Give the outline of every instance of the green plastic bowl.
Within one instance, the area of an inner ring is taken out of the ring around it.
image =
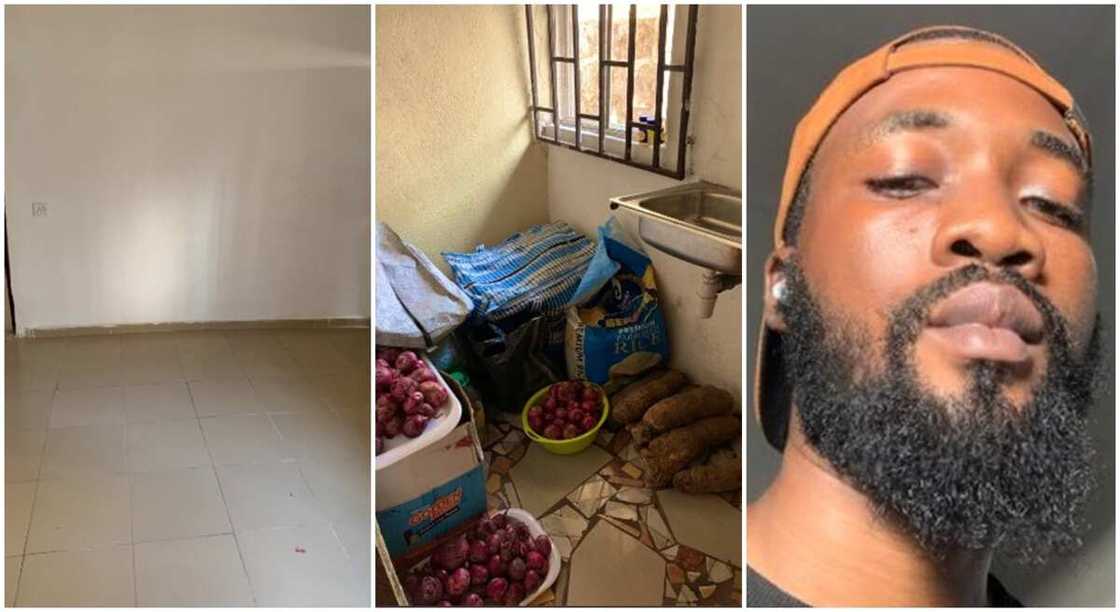
[[[549,439],[537,433],[530,428],[527,419],[528,410],[542,399],[554,385],[550,385],[536,392],[524,405],[521,415],[521,420],[525,434],[533,441],[539,444],[546,450],[554,454],[567,455],[579,453],[589,446],[594,440],[599,430],[605,422],[609,414],[610,408],[609,400],[602,387],[597,384],[585,381],[579,381],[585,385],[589,385],[598,389],[601,394],[603,410],[598,423],[590,430],[575,438],[560,440]]]

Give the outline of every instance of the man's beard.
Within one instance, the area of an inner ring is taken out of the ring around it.
[[[870,371],[867,364],[881,362],[866,333],[849,321],[826,320],[795,260],[787,265],[787,297],[778,307],[789,328],[783,341],[785,363],[805,439],[838,473],[866,495],[881,515],[899,525],[933,556],[940,557],[952,550],[977,550],[995,547],[1021,561],[1040,562],[1050,555],[1078,548],[1084,528],[1081,513],[1094,487],[1093,450],[1086,414],[1091,404],[1099,354],[1099,316],[1083,359],[1074,356],[1067,324],[1054,306],[1020,275],[972,265],[957,270],[915,293],[891,312],[881,371]],[[942,398],[919,381],[914,362],[915,344],[933,304],[966,285],[983,280],[1013,285],[1025,293],[1042,314],[1046,325],[1047,369],[1025,404],[1017,408],[1003,394],[1008,368],[993,362],[977,362],[970,366],[968,387],[962,397]]]

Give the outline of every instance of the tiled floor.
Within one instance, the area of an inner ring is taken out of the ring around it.
[[[6,345],[6,604],[10,606],[106,605],[368,606],[370,602],[370,398],[369,330],[335,329],[167,333],[8,341]]]
[[[602,430],[594,445],[574,456],[555,456],[530,443],[515,423],[488,424],[484,444],[490,469],[487,484],[491,508],[522,507],[536,515],[559,549],[564,562],[557,580],[533,605],[610,606],[698,605],[737,606],[741,605],[741,516],[739,491],[721,495],[688,495],[669,489],[655,491],[645,488],[640,458],[624,429],[615,435]]]

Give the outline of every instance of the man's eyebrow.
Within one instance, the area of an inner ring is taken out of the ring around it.
[[[857,146],[868,146],[887,136],[900,131],[913,131],[945,128],[950,126],[952,122],[950,115],[937,111],[924,109],[911,109],[894,112],[881,119],[865,129],[857,141]]]
[[[1056,135],[1042,130],[1035,130],[1031,136],[1030,144],[1036,148],[1056,158],[1070,163],[1083,178],[1088,175],[1089,169],[1085,158],[1078,147],[1069,143]]]

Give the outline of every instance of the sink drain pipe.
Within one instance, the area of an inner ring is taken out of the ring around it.
[[[699,300],[698,314],[700,318],[706,319],[712,316],[716,299],[719,293],[729,290],[739,285],[741,281],[741,276],[722,273],[711,269],[705,269],[702,276],[700,288],[697,293]]]

